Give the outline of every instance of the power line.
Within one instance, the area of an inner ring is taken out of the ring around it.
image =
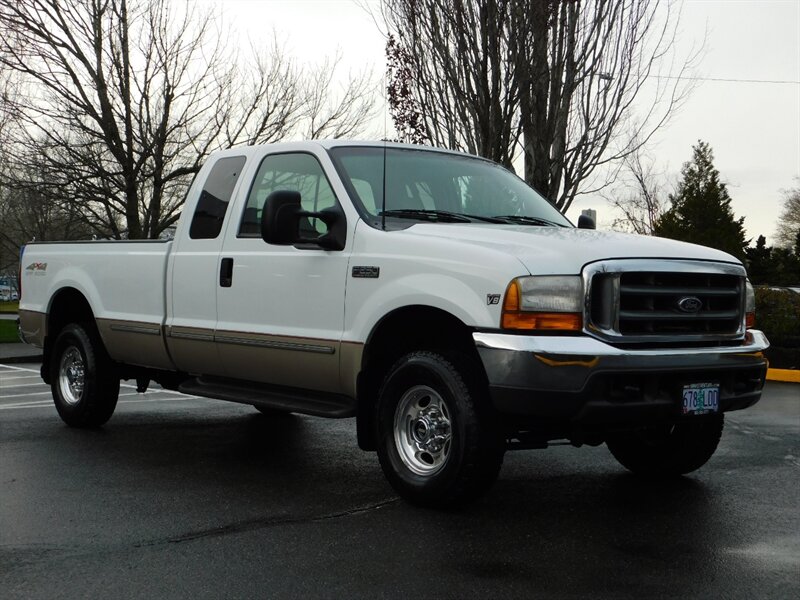
[[[800,81],[788,80],[767,80],[745,79],[723,78],[699,77],[671,76],[661,76],[657,75],[653,78],[682,80],[703,81],[728,82],[745,83],[755,83],[778,84],[789,84],[800,85]]]

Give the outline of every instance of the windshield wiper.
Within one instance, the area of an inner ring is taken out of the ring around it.
[[[521,215],[506,215],[502,216],[498,216],[492,217],[499,221],[508,223],[509,222],[532,225],[539,225],[561,227],[567,227],[566,225],[560,224],[543,218]]]
[[[477,215],[462,213],[458,213],[459,215],[473,219],[482,221],[490,223],[494,223],[499,224],[505,223],[505,220],[501,218],[495,217]]]
[[[399,218],[420,219],[436,221],[459,223],[467,223],[472,222],[470,218],[464,215],[447,211],[423,209],[394,209],[380,212],[378,216],[382,215]]]
[[[497,224],[506,224],[510,222],[516,222],[535,225],[563,226],[554,222],[542,218],[517,215],[501,216],[486,216],[440,210],[428,209],[394,209],[384,211],[378,214],[400,218],[421,218],[426,220],[459,223],[466,223],[476,220]]]

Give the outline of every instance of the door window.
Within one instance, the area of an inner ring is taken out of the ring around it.
[[[286,153],[266,156],[263,160],[252,184],[239,229],[239,237],[259,237],[261,216],[266,198],[276,190],[300,192],[302,210],[316,212],[336,205],[337,200],[328,180],[318,160],[309,153]],[[302,219],[300,227],[301,234],[314,237],[327,232],[326,225],[318,219]]]

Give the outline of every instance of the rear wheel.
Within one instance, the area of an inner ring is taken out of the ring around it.
[[[116,373],[113,363],[108,356],[96,331],[92,327],[70,323],[61,331],[56,340],[50,365],[51,371],[51,388],[56,408],[62,420],[67,424],[74,427],[96,427],[104,424],[112,416],[118,400],[120,381]]]
[[[685,420],[670,426],[654,427],[632,432],[615,434],[607,439],[607,446],[619,463],[634,473],[652,476],[674,476],[689,473],[703,466],[713,455],[720,440],[724,424],[724,415],[720,413]]]
[[[400,495],[412,503],[429,506],[449,506],[462,504],[475,498],[487,490],[495,480],[501,467],[504,450],[504,440],[498,432],[495,418],[481,385],[476,382],[466,361],[432,352],[419,351],[407,354],[390,369],[379,394],[377,419],[378,435],[378,455],[383,470],[390,483]]]

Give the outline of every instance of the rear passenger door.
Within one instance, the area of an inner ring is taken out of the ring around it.
[[[305,151],[268,154],[262,158],[252,179],[239,215],[228,226],[221,259],[232,264],[231,280],[217,289],[218,315],[216,337],[227,374],[233,378],[329,392],[339,392],[339,358],[344,316],[344,297],[349,251],[329,251],[315,248],[269,245],[260,237],[260,220],[265,200],[275,190],[299,191],[303,209],[315,212],[339,204],[321,160],[328,157]],[[306,219],[301,224],[302,237],[315,237],[326,232],[326,225],[317,219]]]
[[[219,284],[220,262],[219,257],[223,242],[223,227],[231,200],[240,183],[240,176],[247,160],[244,156],[225,156],[204,167],[198,175],[187,197],[186,210],[193,210],[191,221],[185,219],[177,233],[168,271],[168,315],[166,332],[170,354],[178,369],[191,373],[217,375],[225,375],[214,338],[217,316],[217,288]]]

